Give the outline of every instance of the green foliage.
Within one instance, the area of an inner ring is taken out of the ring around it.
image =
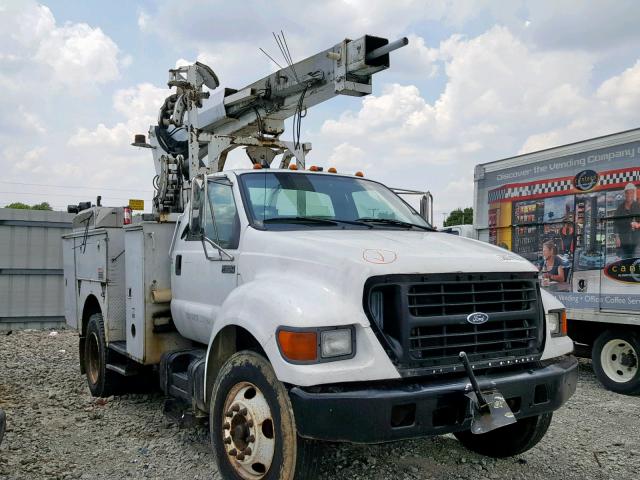
[[[444,227],[467,224],[473,224],[473,207],[468,207],[463,209],[458,208],[450,212],[448,217],[444,222]]]
[[[43,202],[38,204],[30,205],[23,203],[19,202],[15,202],[5,206],[5,208],[19,209],[36,210],[43,210],[50,211],[53,209],[48,202]]]

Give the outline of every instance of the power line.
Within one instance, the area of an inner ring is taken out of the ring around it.
[[[51,196],[66,197],[87,198],[91,195],[74,194],[54,193],[48,193],[26,192],[20,192],[0,191],[0,194],[20,195],[37,196],[43,196],[47,197]],[[124,200],[128,201],[128,198],[117,197],[107,196],[108,199],[119,200]],[[143,200],[151,201],[151,199],[146,198]]]
[[[29,186],[53,187],[58,188],[82,189],[105,190],[121,191],[125,192],[129,192],[136,189],[132,187],[128,189],[108,187],[98,187],[82,186],[62,185],[44,184],[34,183],[18,182],[4,181],[0,181],[0,183],[7,184]],[[146,192],[150,192],[153,190],[137,190],[140,191]]]

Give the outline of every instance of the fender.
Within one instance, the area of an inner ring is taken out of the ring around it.
[[[545,328],[546,333],[545,346],[541,359],[544,360],[562,356],[572,353],[574,349],[574,344],[570,337],[566,336],[562,337],[552,337],[548,328]],[[543,308],[545,315],[552,310],[564,309],[565,307],[562,302],[550,293],[541,288],[541,293]],[[547,327],[546,322],[546,315],[545,318],[545,327]]]
[[[229,326],[239,327],[249,332],[262,347],[280,381],[301,386],[352,380],[355,374],[362,380],[400,378],[399,374],[372,331],[359,301],[355,302],[344,293],[307,277],[263,275],[250,282],[240,285],[226,299],[215,323],[208,343],[205,388],[205,399],[210,388],[209,381],[214,378],[226,358],[235,351],[235,339],[230,332]],[[294,365],[286,362],[281,356],[274,336],[278,326],[307,327],[339,326],[341,325],[356,325],[357,353],[354,359],[308,365]],[[295,285],[305,285],[305,292],[296,291]],[[361,295],[361,292],[345,292],[349,295]]]

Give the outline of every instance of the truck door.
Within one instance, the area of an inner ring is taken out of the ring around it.
[[[226,177],[218,177],[207,182],[201,175],[193,180],[189,225],[183,239],[177,242],[174,254],[172,278],[172,288],[174,292],[172,303],[172,313],[179,331],[188,338],[205,343],[209,340],[210,332],[224,301],[237,284],[236,257],[239,242],[240,226],[231,183]]]

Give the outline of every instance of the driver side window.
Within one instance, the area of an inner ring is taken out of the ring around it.
[[[221,247],[227,249],[236,249],[239,243],[240,229],[240,224],[231,184],[218,181],[209,181],[207,191],[207,198],[204,203],[204,232],[206,237],[215,242]]]

